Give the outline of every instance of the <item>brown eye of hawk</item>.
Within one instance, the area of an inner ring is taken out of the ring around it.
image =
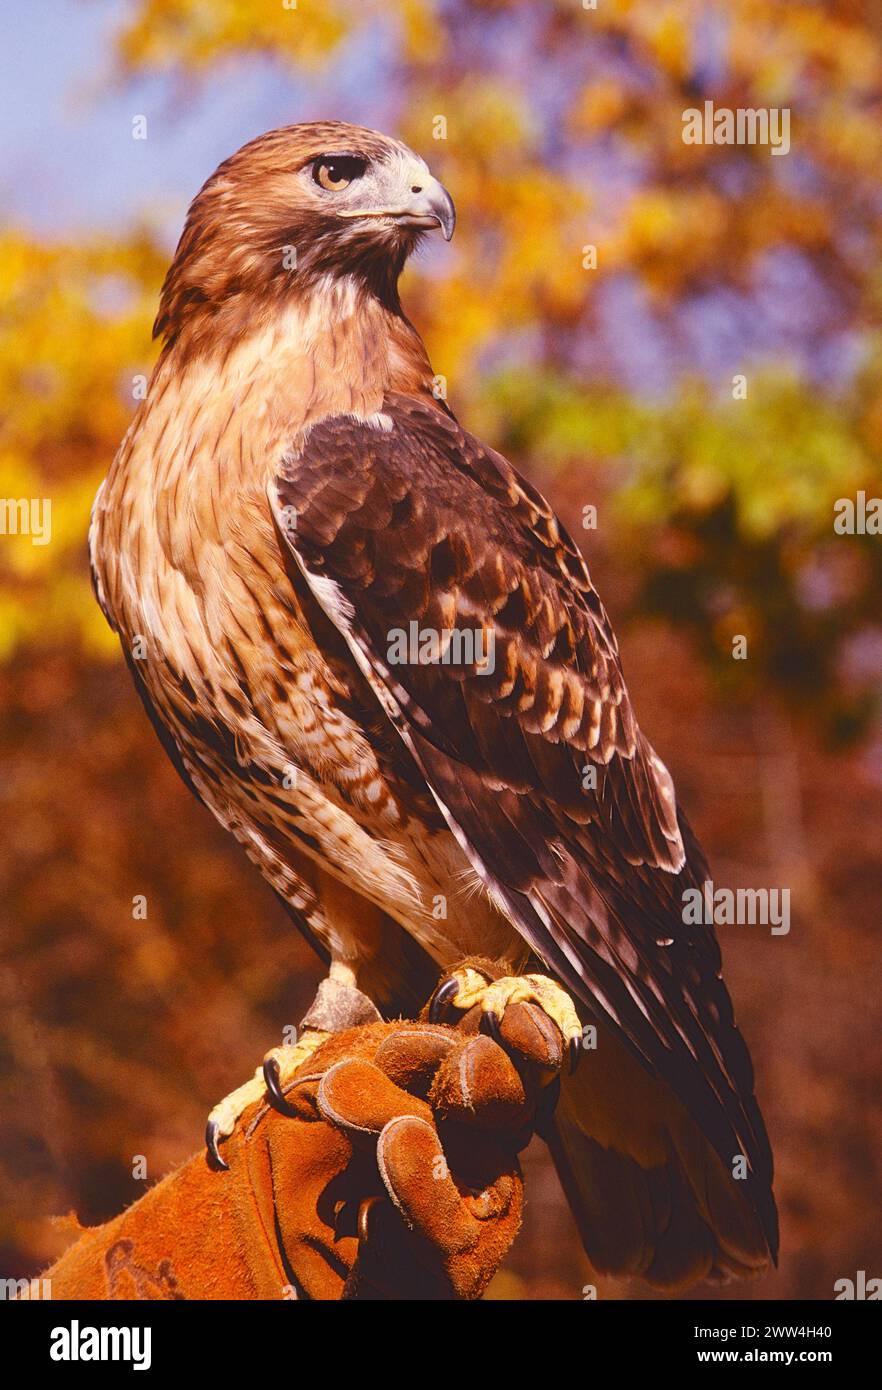
[[[317,160],[313,168],[313,180],[327,191],[340,191],[348,187],[350,183],[364,174],[367,161],[361,157],[345,155],[324,156]]]

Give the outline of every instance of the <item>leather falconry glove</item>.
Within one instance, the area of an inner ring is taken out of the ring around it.
[[[213,1172],[202,1154],[190,1160],[113,1221],[84,1233],[44,1276],[52,1279],[53,1298],[128,1299],[279,1299],[473,1299],[481,1296],[520,1226],[524,1189],[517,1156],[553,1105],[566,1046],[556,1025],[537,1004],[512,1002],[496,1026],[498,1041],[477,1031],[481,1014],[473,1008],[456,1028],[433,1022],[370,1023],[333,1035],[316,1050],[283,1088],[285,1113],[264,1102],[251,1108],[223,1149],[229,1172]]]

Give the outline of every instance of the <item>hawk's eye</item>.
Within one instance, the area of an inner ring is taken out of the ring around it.
[[[313,166],[313,180],[327,191],[340,191],[348,187],[351,182],[361,177],[365,172],[367,161],[361,157],[347,155],[323,156]]]

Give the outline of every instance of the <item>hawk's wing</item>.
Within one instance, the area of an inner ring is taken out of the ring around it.
[[[770,1147],[753,1093],[752,1062],[734,1022],[712,927],[683,925],[683,891],[704,882],[707,868],[676,806],[671,778],[637,727],[620,668],[615,637],[577,549],[544,499],[499,455],[483,446],[440,409],[406,396],[391,395],[374,421],[339,416],[317,424],[285,459],[270,496],[278,525],[315,595],[343,635],[420,767],[446,818],[501,909],[568,990],[614,1030],[653,1075],[661,1075],[703,1130],[729,1172],[738,1154],[747,1156],[750,1172],[744,1183],[773,1253],[777,1241]],[[484,633],[473,654],[488,657],[483,671],[468,650],[449,648],[442,662],[400,661],[403,643],[418,648],[426,633]]]

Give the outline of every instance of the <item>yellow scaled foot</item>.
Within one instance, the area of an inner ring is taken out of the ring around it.
[[[462,1012],[479,1005],[491,1033],[496,1035],[506,1008],[515,1003],[534,1003],[556,1024],[569,1048],[574,1063],[578,1056],[582,1038],[582,1025],[570,996],[553,980],[541,974],[528,974],[520,976],[507,976],[491,982],[478,970],[468,966],[452,971],[436,993],[431,1016],[436,1020],[447,1003]]]
[[[211,1164],[218,1170],[229,1169],[219,1152],[219,1143],[233,1133],[240,1117],[248,1107],[265,1099],[268,1092],[270,1102],[285,1113],[293,1113],[284,1098],[283,1086],[327,1038],[330,1034],[317,1030],[306,1030],[295,1044],[285,1044],[269,1051],[251,1079],[241,1085],[223,1099],[211,1110],[206,1127],[206,1143]]]

